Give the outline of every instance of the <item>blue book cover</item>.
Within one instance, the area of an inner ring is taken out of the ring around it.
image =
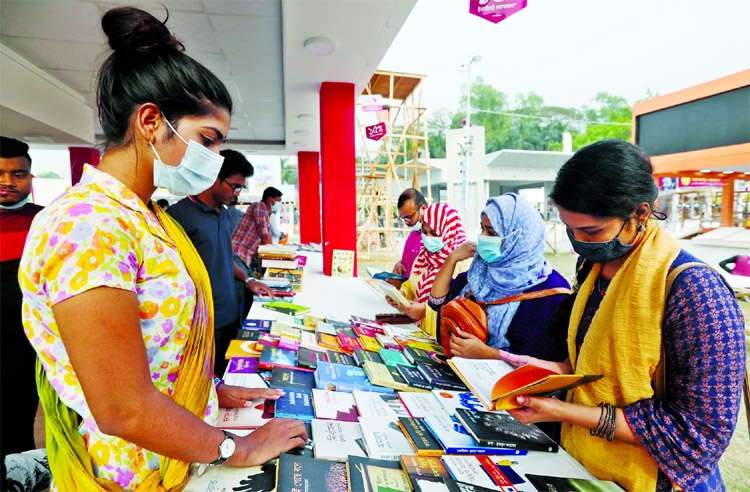
[[[315,384],[317,389],[326,389],[332,391],[338,391],[351,392],[355,390],[380,392],[385,393],[393,393],[394,389],[372,385],[363,369],[356,366],[338,364],[320,361],[317,365],[315,372]]]
[[[249,330],[270,331],[273,322],[272,320],[258,319],[244,319],[242,327],[245,330]]]
[[[444,413],[433,413],[425,416],[423,422],[444,449],[446,454],[478,454],[501,455],[525,455],[529,452],[524,449],[513,449],[493,447],[481,446],[472,438],[462,425],[452,420],[448,414]]]
[[[275,418],[293,418],[307,423],[311,422],[314,417],[314,411],[312,395],[311,391],[299,390],[286,390],[286,394],[277,400],[275,406]]]

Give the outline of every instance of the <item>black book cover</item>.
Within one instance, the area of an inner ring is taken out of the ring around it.
[[[423,419],[410,417],[399,417],[399,425],[407,438],[410,442],[419,456],[440,456],[444,454],[443,448],[424,424]]]
[[[245,341],[253,341],[257,342],[261,333],[261,330],[255,329],[239,329],[237,335],[235,339]],[[267,332],[262,332],[265,333]]]
[[[299,366],[314,369],[316,368],[319,361],[328,361],[328,357],[326,353],[320,351],[314,350],[309,349],[304,347],[300,347],[297,352],[297,361]]]
[[[521,449],[537,451],[558,452],[558,446],[555,442],[536,426],[523,424],[509,414],[470,410],[463,408],[456,408],[456,417],[479,445],[491,447]]]
[[[317,459],[305,456],[294,455],[287,453],[281,453],[278,460],[277,469],[277,492],[308,491],[336,491],[345,490],[348,482],[346,463]]]
[[[461,379],[455,373],[448,365],[420,363],[416,367],[433,387],[461,391],[468,391],[468,389]]]
[[[401,376],[409,386],[416,388],[430,390],[434,388],[423,375],[423,374],[414,367],[401,365],[396,365],[396,369]]]
[[[410,346],[404,346],[403,354],[411,364],[416,365],[420,363],[436,364],[446,364],[446,355]]]
[[[355,349],[352,355],[357,366],[362,366],[365,361],[370,361],[378,363],[384,363],[382,359],[378,353],[359,349]]]
[[[348,490],[352,492],[391,491],[398,491],[410,489],[408,480],[398,461],[385,460],[349,455],[347,462],[349,485]],[[311,489],[310,492],[316,491],[321,489]]]
[[[314,373],[309,371],[296,370],[290,368],[274,367],[272,371],[269,386],[273,388],[304,390],[310,391],[314,386]]]
[[[339,352],[332,350],[327,350],[328,362],[339,364],[350,365],[355,366],[357,365],[352,355],[347,354]]]

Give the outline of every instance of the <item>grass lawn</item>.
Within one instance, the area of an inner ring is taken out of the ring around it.
[[[750,491],[750,438],[748,434],[748,426],[743,404],[736,430],[728,448],[720,461],[720,469],[728,491],[733,492]],[[557,255],[548,255],[547,259],[551,265],[567,278],[572,278],[574,274],[576,257],[569,254],[559,254]],[[372,254],[370,260],[358,259],[358,271],[360,276],[367,277],[364,267],[369,266],[390,270],[395,260],[387,262],[374,258]],[[746,320],[750,321],[750,301],[739,301]],[[747,341],[750,346],[750,330],[746,329]]]

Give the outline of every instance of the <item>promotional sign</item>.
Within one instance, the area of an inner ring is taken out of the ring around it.
[[[470,13],[496,24],[517,12],[521,10],[527,6],[527,0],[470,0]]]
[[[386,133],[386,122],[382,122],[377,124],[368,126],[365,127],[366,134],[366,138],[373,140],[378,141],[384,137]]]
[[[382,101],[382,96],[377,94],[372,95],[366,95],[360,96],[361,105],[362,111],[382,111],[384,108]]]

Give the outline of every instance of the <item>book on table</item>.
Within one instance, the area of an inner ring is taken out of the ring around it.
[[[254,374],[257,372],[258,362],[258,358],[254,357],[234,357],[229,362],[225,371],[224,376],[225,384],[242,385],[235,382],[230,383],[227,381],[227,377]]]
[[[416,452],[420,456],[440,456],[444,454],[444,450],[440,444],[424,424],[423,419],[410,417],[398,417],[398,424]]]
[[[515,369],[505,361],[490,359],[483,359],[479,360],[454,357],[447,361],[455,372],[476,395],[485,406],[487,410],[506,410],[520,408],[515,402],[515,397],[519,395],[540,396],[553,396],[587,383],[600,379],[603,375],[561,374],[541,367],[530,365],[523,366]]]
[[[398,395],[411,417],[422,418],[431,413],[444,413],[445,411],[443,407],[431,392],[427,393],[417,392],[400,392]]]
[[[407,358],[403,355],[401,350],[396,350],[382,347],[378,352],[384,364],[390,366],[394,366],[398,364],[403,365],[411,365]]]
[[[492,447],[479,445],[467,432],[462,425],[456,422],[447,414],[435,413],[424,416],[424,423],[444,449],[447,454],[479,454],[502,455],[526,455],[528,451],[520,449],[513,449]]]
[[[388,366],[371,361],[365,361],[362,366],[368,378],[373,385],[389,388],[401,391],[429,391],[423,389],[415,388],[408,385],[405,380],[401,377],[396,368],[392,368]]]
[[[354,398],[351,393],[312,388],[313,405],[316,419],[323,419],[353,422],[357,422],[359,416]]]
[[[430,391],[434,388],[423,375],[423,374],[414,367],[410,365],[396,365],[395,369],[408,385],[414,388],[422,390]]]
[[[394,393],[393,389],[372,384],[363,369],[357,366],[344,365],[327,362],[319,362],[315,371],[315,383],[317,388],[338,391],[352,392],[354,390],[370,391],[386,393]]]
[[[268,401],[262,398],[257,398],[249,401],[250,405],[242,407],[219,408],[219,414],[216,427],[227,429],[254,429],[263,425],[274,418],[274,407],[271,399]]]
[[[594,491],[597,492],[622,492],[623,490],[616,482],[597,479],[588,479],[561,477],[533,474],[526,474],[526,478],[536,489],[545,491],[552,490],[562,492]]]
[[[325,459],[337,461],[346,461],[348,456],[356,456],[367,457],[359,422],[340,421],[332,420],[323,420],[315,418],[311,421],[312,437],[314,444],[314,457],[320,459]]]
[[[412,489],[399,461],[376,459],[368,457],[350,456],[347,464],[349,484],[349,491],[354,492],[411,492]]]
[[[430,487],[436,487],[435,483],[439,484],[442,483],[444,478],[451,478],[450,474],[440,458],[436,456],[410,456],[406,455],[401,457],[401,467],[406,472],[409,482],[413,489],[417,490],[421,490],[423,485],[430,490]]]
[[[424,376],[428,383],[434,388],[439,389],[439,388],[452,390],[463,391],[468,389],[464,383],[450,366],[442,364],[418,363],[416,367],[419,372]]]
[[[207,466],[204,470],[197,466],[191,466],[187,483],[182,492],[199,492],[244,491],[250,492],[257,491],[270,491],[275,490],[276,482],[276,466],[272,461],[260,466],[242,467],[220,466]]]
[[[478,455],[469,456],[449,455],[443,455],[441,459],[453,478],[459,481],[484,487],[494,490],[498,490],[506,492],[516,492],[517,490],[513,483],[504,475],[499,467],[493,461],[490,456]]]
[[[298,248],[294,245],[272,244],[260,244],[257,249],[257,254],[261,259],[265,257],[268,258],[285,258],[292,259],[297,253]]]
[[[435,398],[450,416],[454,416],[457,408],[465,408],[475,410],[485,410],[484,406],[478,398],[470,391],[440,390],[433,390],[432,393]]]
[[[459,408],[455,415],[458,420],[477,443],[484,446],[523,449],[550,452],[558,452],[558,446],[555,442],[536,426],[532,424],[523,424],[512,416],[505,413],[482,411],[477,411]]]
[[[353,356],[346,353],[340,352],[333,350],[329,349],[326,351],[328,362],[345,365],[350,365],[357,366],[356,362]]]
[[[297,351],[297,366],[315,370],[319,361],[328,362],[328,357],[326,353],[318,350],[314,350],[301,346]]]
[[[285,395],[276,400],[275,407],[275,417],[280,418],[292,418],[305,422],[309,422],[315,417],[312,399],[312,391],[287,389]]]
[[[347,468],[346,463],[303,456],[286,453],[281,453],[277,461],[276,492],[310,491],[321,492],[335,492],[347,490],[348,485]]]
[[[261,356],[261,351],[255,341],[231,340],[226,352],[225,353],[225,359],[229,360],[236,357],[253,357],[257,358]]]
[[[356,403],[358,412],[361,417],[372,417],[385,418],[391,421],[396,421],[399,416],[409,416],[408,412],[401,401],[398,395],[355,390],[352,393]]]
[[[380,459],[399,461],[402,455],[416,455],[416,452],[406,437],[396,421],[386,418],[364,417],[360,417],[359,421],[368,457]]]
[[[271,378],[269,382],[270,387],[274,388],[304,390],[309,391],[313,389],[314,385],[314,372],[302,369],[304,368],[273,367],[271,374]]]
[[[300,367],[297,364],[297,352],[293,350],[283,349],[278,347],[264,346],[258,363],[258,368],[266,370],[271,370],[275,367],[295,368],[298,370],[312,372],[312,369],[308,368]]]
[[[289,269],[293,270],[298,268],[298,262],[296,258],[261,258],[261,266],[264,268],[268,268]]]
[[[352,250],[343,250],[335,249],[332,251],[331,266],[331,277],[353,277],[354,275],[355,252]]]
[[[377,352],[374,352],[366,350],[355,350],[352,355],[356,364],[361,367],[365,361],[371,361],[379,363],[383,363],[382,359]]]
[[[273,300],[275,301],[266,302],[261,305],[263,308],[282,313],[289,314],[294,316],[298,315],[303,314],[310,311],[310,308],[308,307],[286,301],[278,300]]]

